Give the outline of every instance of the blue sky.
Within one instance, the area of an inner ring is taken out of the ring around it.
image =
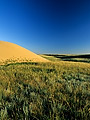
[[[69,54],[90,53],[90,0],[0,0],[0,40],[11,42],[17,44],[30,50],[38,54],[43,53],[48,53]]]

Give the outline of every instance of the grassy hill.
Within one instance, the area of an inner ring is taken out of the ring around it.
[[[63,54],[42,54],[44,55],[39,55],[41,56],[52,61],[66,61],[79,62],[85,62],[90,63],[90,54],[77,55]]]
[[[84,63],[76,62],[78,63],[65,61],[61,61],[59,62],[39,63],[30,63],[32,62],[10,64],[2,65],[0,67],[0,119],[3,120],[54,120],[89,120],[90,116],[90,64],[88,63]]]

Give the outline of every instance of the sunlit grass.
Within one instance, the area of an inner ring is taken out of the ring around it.
[[[0,119],[3,120],[28,120],[32,119],[37,120],[76,120],[80,119],[81,120],[89,120],[90,116],[90,64],[88,63],[79,63],[81,62],[76,63],[74,62],[62,61],[60,62],[39,63],[28,63],[30,62],[24,63],[18,63],[8,64],[1,66],[0,67]]]

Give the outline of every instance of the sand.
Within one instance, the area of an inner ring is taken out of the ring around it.
[[[9,61],[7,62],[12,61],[24,62],[22,61],[26,62],[24,61],[38,62],[47,62],[49,61],[44,58],[26,49],[20,46],[9,42],[1,41],[0,42],[0,62],[2,62]]]

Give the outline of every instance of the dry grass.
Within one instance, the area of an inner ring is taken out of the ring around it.
[[[0,67],[0,119],[3,120],[19,120],[17,119],[26,120],[34,119],[37,120],[85,120],[89,120],[90,116],[90,68],[90,64],[86,63],[82,63],[68,62],[60,61],[62,62],[36,63],[27,63],[21,63],[9,64],[1,66]]]

